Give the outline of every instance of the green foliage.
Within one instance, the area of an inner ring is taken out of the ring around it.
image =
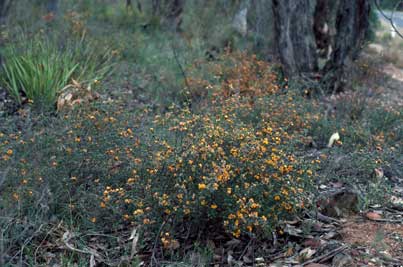
[[[95,80],[104,78],[110,69],[111,65],[111,54],[106,49],[102,55],[102,51],[95,51],[93,44],[89,43],[85,38],[79,39],[66,40],[64,45],[60,46],[57,39],[45,36],[40,34],[31,37],[23,36],[19,41],[18,45],[12,44],[5,48],[5,62],[3,65],[3,77],[2,81],[12,97],[15,99],[18,104],[21,104],[24,96],[28,101],[33,101],[35,106],[48,108],[55,104],[59,94],[68,83],[73,79],[86,83],[91,82]]]

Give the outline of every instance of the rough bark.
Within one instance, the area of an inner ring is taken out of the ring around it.
[[[369,25],[370,2],[366,0],[357,0],[353,1],[347,0],[340,0],[333,6],[334,10],[331,12],[337,14],[336,18],[330,22],[334,23],[331,24],[332,32],[330,35],[330,39],[331,51],[329,51],[329,57],[323,70],[323,75],[327,74],[324,81],[326,86],[331,90],[338,90],[346,81],[343,80],[344,72],[346,65],[356,58],[365,40]],[[319,0],[328,4],[329,1],[323,0]]]
[[[362,45],[369,26],[369,17],[370,5],[369,0],[334,0],[330,1],[326,0],[273,0],[273,10],[278,53],[285,68],[285,72],[290,76],[297,76],[309,74],[319,74],[324,77],[322,80],[328,89],[332,90],[343,85],[343,72],[347,63],[354,59],[357,55]]]
[[[160,16],[164,19],[165,19],[170,28],[177,30],[180,28],[182,21],[182,15],[185,2],[185,0],[153,0],[152,3],[152,12],[154,16]]]
[[[273,0],[273,5],[272,5],[275,21],[274,19],[277,42],[277,48],[286,72],[289,75],[294,75],[316,71],[317,63],[315,39],[313,31],[315,7],[316,1],[304,0]]]
[[[167,18],[170,23],[174,28],[175,29],[179,29],[181,25],[182,21],[182,15],[184,4],[184,0],[170,0],[172,1],[167,1],[169,2],[168,7],[168,11]]]

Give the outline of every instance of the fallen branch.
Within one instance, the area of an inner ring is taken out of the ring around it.
[[[343,251],[348,248],[346,245],[341,246],[327,253],[312,259],[303,263],[302,266],[309,265],[307,264],[314,263],[320,263],[325,261],[333,257],[337,254]]]
[[[381,219],[367,219],[370,221],[380,222],[387,223],[391,223],[402,224],[403,222],[403,220],[401,219],[385,219],[379,218]]]
[[[338,225],[342,224],[343,223],[339,220],[332,217],[327,216],[319,212],[317,212],[317,218],[320,222],[321,221],[329,223],[334,223]]]

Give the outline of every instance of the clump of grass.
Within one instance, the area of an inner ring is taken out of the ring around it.
[[[65,40],[63,45],[59,45],[58,39],[41,35],[37,35],[30,39],[25,36],[20,40],[20,46],[11,45],[5,49],[5,62],[3,65],[3,76],[2,81],[9,93],[20,106],[26,100],[34,103],[35,106],[48,108],[54,106],[61,90],[73,79],[83,82],[88,82],[105,77],[111,66],[111,53],[108,52],[101,54],[95,51],[93,44],[84,38],[79,39]]]
[[[3,68],[5,76],[4,81],[6,87],[13,98],[20,104],[22,103],[22,97],[21,93],[29,99],[37,103],[52,104],[55,100],[58,92],[67,84],[78,65],[74,63],[70,55],[62,55],[62,57],[47,43],[39,43],[37,44],[31,43],[32,46],[23,54],[19,55],[18,50],[11,47],[9,57]]]

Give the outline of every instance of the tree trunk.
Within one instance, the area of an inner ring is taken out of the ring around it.
[[[323,82],[326,87],[332,91],[340,89],[347,81],[344,80],[344,71],[349,63],[353,60],[356,59],[365,41],[369,26],[370,4],[368,0],[357,0],[353,1],[347,0],[334,1],[338,4],[330,4],[331,1],[321,0],[318,2],[324,2],[325,9],[329,6],[334,9],[329,13],[337,14],[337,16],[329,14],[330,21],[328,34],[321,34],[329,39],[329,47],[327,51],[326,63],[322,71],[324,77]],[[326,24],[322,24],[324,28]]]
[[[273,0],[273,5],[272,5],[274,17],[275,28],[277,43],[276,43],[279,54],[287,74],[292,76],[316,71],[317,65],[317,61],[315,39],[313,29],[314,24],[315,4],[316,1],[302,0]]]
[[[133,7],[132,3],[132,0],[126,0],[126,8],[129,9],[133,8],[132,5]],[[141,14],[142,12],[142,5],[140,1],[138,0],[137,3],[137,9]]]
[[[47,12],[55,14],[58,12],[58,0],[48,0],[46,6]]]
[[[157,0],[153,0],[152,3],[152,12],[154,16],[162,16],[166,21],[170,28],[177,30],[179,29],[182,22],[182,14],[185,1],[183,0],[163,0],[165,1]]]
[[[4,24],[6,17],[6,16],[11,5],[11,0],[0,0],[0,24]]]
[[[168,11],[167,18],[170,25],[172,27],[176,30],[178,30],[180,27],[182,23],[182,15],[184,4],[184,0],[171,0],[166,2],[168,2]]]
[[[152,12],[153,16],[156,16],[160,14],[161,4],[161,0],[152,0]]]
[[[329,90],[339,89],[343,84],[343,74],[346,64],[355,58],[359,52],[368,31],[370,5],[369,0],[334,0],[330,1],[326,0],[274,0],[272,5],[274,17],[277,49],[281,60],[284,66],[285,73],[290,76],[313,75],[319,75],[323,77],[322,82]]]

